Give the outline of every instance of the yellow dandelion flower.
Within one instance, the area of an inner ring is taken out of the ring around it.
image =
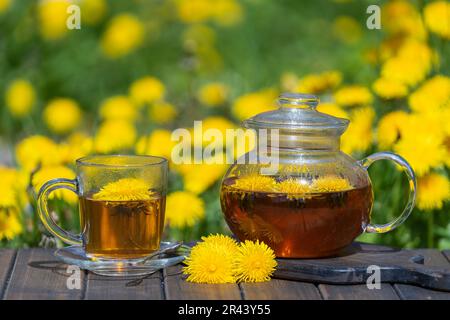
[[[372,125],[375,117],[375,113],[372,107],[362,107],[353,111],[350,116],[350,123],[348,129],[346,130],[341,138],[341,150],[346,153],[361,152],[365,151],[371,146],[373,138]]]
[[[82,22],[88,25],[95,25],[102,21],[108,10],[108,5],[106,0],[81,0],[80,5],[80,11],[82,12],[81,16]]]
[[[94,140],[95,151],[102,153],[106,153],[115,152],[132,148],[136,139],[137,134],[136,129],[132,124],[126,121],[116,120],[110,120],[103,122],[99,128]]]
[[[94,139],[86,134],[82,132],[75,132],[70,135],[67,138],[64,142],[59,145],[60,152],[63,156],[64,161],[62,162],[68,163],[72,163],[76,160],[80,158],[88,155],[92,152],[94,144]]]
[[[211,1],[207,0],[179,0],[176,2],[177,6],[177,10],[178,16],[181,21],[185,23],[197,23],[202,22],[208,20],[212,16],[213,12],[213,5]]]
[[[148,136],[141,137],[138,141],[136,145],[136,154],[143,154],[159,156],[171,159],[172,149],[177,143],[171,139],[172,132],[168,130],[159,129],[155,130]]]
[[[374,82],[372,87],[375,93],[382,98],[387,99],[397,99],[405,97],[408,93],[408,87],[404,83],[398,82],[394,80],[383,78],[379,78]]]
[[[435,1],[427,4],[424,9],[424,20],[427,27],[430,31],[436,34],[445,39],[450,39],[450,3],[447,1]]]
[[[303,77],[298,81],[298,86],[294,89],[298,92],[302,92],[314,94],[318,94],[335,88],[341,83],[342,79],[342,74],[338,71],[328,71],[318,74],[310,74]]]
[[[271,276],[275,270],[277,264],[273,250],[264,243],[257,240],[254,242],[247,240],[239,245],[239,253],[236,258],[235,263],[235,271],[237,280],[245,282],[260,282],[269,281]]]
[[[212,9],[211,15],[214,20],[220,25],[225,26],[232,26],[238,24],[242,20],[243,12],[242,8],[238,1],[234,0],[215,0]]]
[[[141,21],[133,15],[124,13],[113,17],[109,23],[107,28],[102,37],[101,42],[101,47],[104,54],[108,57],[113,59],[121,57],[126,55],[133,51],[142,44],[144,37],[144,27]]]
[[[214,159],[205,158],[203,163],[199,164],[195,164],[183,165],[180,171],[183,178],[183,184],[185,189],[193,193],[198,194],[202,193],[210,187],[216,182],[223,177],[228,167],[226,163],[223,158],[224,154],[217,154],[213,156]]]
[[[408,100],[410,108],[414,111],[419,112],[438,112],[440,108],[446,107],[450,101],[450,78],[442,75],[436,75],[425,82],[415,91],[410,95]]]
[[[218,132],[224,137],[226,137],[226,133],[227,129],[233,129],[236,127],[235,124],[226,118],[221,116],[211,116],[202,120],[202,134],[200,138],[203,146],[209,145],[211,146],[217,143],[223,144],[223,139],[216,139],[215,136],[210,137],[205,133],[209,133],[214,134]],[[194,139],[200,136],[194,134],[194,129],[191,129]],[[198,143],[201,141],[196,141],[194,140],[193,143]]]
[[[351,85],[349,86],[345,86],[341,88],[334,93],[334,98],[336,103],[341,106],[345,107],[350,106],[361,105],[365,105],[369,104],[373,101],[373,97],[369,90],[366,87],[358,85]]]
[[[389,113],[382,117],[378,124],[377,139],[380,149],[384,149],[392,147],[402,136],[402,131],[409,117],[409,114],[403,111],[395,111],[390,113]]]
[[[174,120],[178,113],[177,108],[176,110],[175,106],[170,103],[163,101],[158,101],[160,102],[156,102],[149,106],[148,113],[150,120],[157,124],[165,124],[169,123]]]
[[[9,8],[11,4],[11,0],[0,0],[0,13],[2,13],[6,12]]]
[[[202,48],[209,48],[215,45],[216,38],[216,34],[214,29],[203,24],[194,24],[187,27],[182,34],[183,45],[186,50],[190,52],[196,52]]]
[[[231,187],[241,190],[257,192],[272,192],[276,191],[277,187],[277,183],[273,178],[269,176],[265,176],[257,174],[253,174],[247,176],[239,177]]]
[[[238,253],[238,245],[237,241],[229,236],[224,235],[220,234],[209,234],[211,235],[201,237],[202,242],[197,243],[197,245],[202,245],[206,244],[207,245],[218,246],[222,248],[224,248],[228,255],[232,258]]]
[[[131,85],[129,89],[129,95],[136,105],[141,106],[145,104],[149,104],[163,99],[165,92],[165,86],[158,78],[147,76],[134,81]]]
[[[150,190],[150,186],[148,182],[144,181],[143,179],[133,178],[123,178],[109,183],[108,183],[100,188],[100,190],[93,195],[93,199],[99,200],[112,201],[127,201],[146,200],[151,200],[154,196],[154,192]]]
[[[279,182],[276,186],[276,190],[281,193],[285,193],[289,195],[303,194],[308,193],[311,191],[311,186],[305,181],[300,180],[298,179],[290,178]]]
[[[38,6],[38,17],[41,35],[46,39],[53,40],[59,39],[67,34],[68,30],[66,23],[68,17],[67,10],[68,6],[71,5],[71,2],[66,0],[49,0],[47,1],[39,1]]]
[[[326,192],[339,192],[349,190],[353,188],[352,186],[347,179],[335,176],[324,176],[314,180],[311,187],[313,192],[319,193]]]
[[[188,276],[186,280],[190,282],[215,284],[220,283],[235,283],[236,281],[234,275],[234,260],[231,256],[227,246],[222,245],[222,240],[217,241],[210,241],[207,243],[202,243],[193,247],[190,254],[184,262],[186,265],[183,269],[183,273]]]
[[[416,85],[424,79],[431,69],[433,61],[433,52],[428,45],[419,41],[413,40],[410,39],[404,42],[398,50],[396,55],[386,60],[381,68],[381,74],[383,78],[402,83],[412,87]]]
[[[61,154],[57,144],[46,136],[34,135],[21,140],[15,147],[15,157],[20,167],[24,169],[25,171],[30,172],[35,169],[39,165],[43,166],[60,164],[63,160],[63,155]]]
[[[333,33],[335,37],[342,41],[346,43],[353,43],[357,42],[361,39],[362,33],[362,29],[359,22],[354,18],[350,16],[338,16],[333,22]]]
[[[135,121],[138,116],[138,112],[135,106],[132,102],[127,96],[120,96],[114,96],[106,99],[101,103],[99,112],[102,119],[107,120],[116,120]]]
[[[295,92],[297,90],[299,79],[297,75],[295,73],[291,72],[285,72],[281,75],[280,80],[280,84],[283,91],[291,92]],[[305,91],[303,92],[307,92],[309,91]]]
[[[450,182],[447,177],[436,173],[430,173],[418,179],[418,186],[417,207],[421,210],[425,210],[442,209],[444,203],[450,199]]]
[[[27,197],[26,188],[28,184],[28,174],[11,167],[4,167],[0,166],[0,208],[14,208],[18,209],[26,203]]]
[[[419,13],[411,2],[406,0],[393,0],[385,3],[382,7],[381,17],[383,28],[386,27],[387,32],[394,35],[403,36],[414,37],[422,40],[426,39],[427,34],[423,24]]]
[[[349,116],[347,112],[334,103],[321,103],[317,106],[317,110],[322,113],[328,114],[337,117],[347,119],[349,119]]]
[[[6,105],[10,113],[15,117],[19,118],[29,114],[35,102],[36,98],[36,94],[34,89],[32,85],[29,81],[22,79],[17,79],[10,84],[6,92],[5,99]]]
[[[178,228],[191,227],[198,221],[204,217],[205,213],[205,205],[202,199],[196,195],[192,193],[185,191],[177,191],[172,193],[167,196],[166,213],[166,223],[173,227]]]
[[[197,96],[200,102],[205,105],[210,107],[214,107],[219,106],[224,104],[227,98],[229,89],[227,86],[222,83],[214,82],[216,83],[210,83],[203,86],[198,90]]]
[[[243,120],[251,117],[259,113],[275,109],[274,102],[277,97],[276,91],[272,89],[266,89],[259,91],[255,92],[246,94],[241,96],[235,100],[232,107],[232,111],[235,117],[239,120]]]
[[[68,167],[60,165],[50,166],[43,167],[32,175],[32,183],[34,191],[38,193],[42,186],[48,181],[53,179],[60,178],[74,179],[76,175],[74,171]],[[78,200],[77,195],[71,191],[62,189],[54,191],[50,195],[50,199],[55,199],[53,198],[62,199],[71,204],[76,204]]]
[[[12,210],[8,210],[0,209],[0,240],[4,239],[11,240],[23,232],[23,227],[18,216],[18,213]]]
[[[58,98],[53,100],[48,103],[43,112],[43,117],[46,124],[49,129],[53,132],[59,134],[63,134],[68,132],[72,130],[77,127],[80,123],[81,119],[81,111],[79,106],[76,102],[71,99],[62,98]]]

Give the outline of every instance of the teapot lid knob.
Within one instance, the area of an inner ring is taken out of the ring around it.
[[[320,101],[318,97],[314,95],[310,94],[294,93],[284,93],[279,96],[278,103],[281,108],[288,108],[311,109],[316,109]]]

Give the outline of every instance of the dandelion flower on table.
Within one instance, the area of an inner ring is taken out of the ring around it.
[[[375,93],[379,96],[384,99],[397,99],[405,97],[408,93],[408,87],[403,83],[390,79],[382,78],[378,78],[373,84],[373,89]]]
[[[269,281],[271,276],[275,270],[277,264],[273,250],[264,243],[257,240],[254,242],[247,240],[245,242],[241,243],[238,249],[240,253],[236,256],[235,265],[235,273],[238,281],[249,282],[260,282]]]
[[[198,91],[197,96],[200,102],[205,105],[209,107],[214,107],[219,106],[224,104],[227,98],[229,89],[224,83],[214,82],[215,83],[204,84]]]
[[[345,86],[337,90],[334,94],[334,98],[336,103],[340,106],[345,107],[352,106],[365,105],[369,104],[373,101],[373,97],[369,89],[363,86],[357,85],[348,85],[350,86]]]
[[[129,123],[128,121],[118,120],[107,120],[101,124],[98,130],[94,140],[95,150],[101,153],[107,153],[120,151],[132,148],[136,139],[137,134],[136,129],[133,124]]]
[[[31,182],[35,193],[37,194],[42,187],[47,181],[58,178],[74,179],[76,176],[75,172],[71,169],[65,166],[59,165],[54,166],[49,166],[43,167],[33,174]],[[61,199],[72,205],[76,204],[78,200],[78,196],[73,192],[65,189],[61,189],[55,191],[51,193],[49,198],[52,199],[56,198]]]
[[[204,202],[201,198],[194,194],[190,192],[184,191],[177,191],[168,195],[166,201],[166,210],[165,215],[166,219],[166,223],[172,227],[177,228],[191,227],[198,221],[204,217],[205,213],[205,206]]]
[[[38,165],[46,166],[59,164],[63,162],[64,157],[60,150],[59,146],[54,141],[47,137],[39,135],[33,135],[25,138],[18,143],[15,148],[15,157],[20,167],[26,171],[30,172],[36,169]]]
[[[150,76],[146,76],[136,80],[130,85],[129,89],[129,93],[130,97],[138,107],[140,107],[146,104],[150,104],[163,99],[166,91],[164,84],[160,80],[155,77]]]
[[[218,238],[214,238],[198,244],[191,249],[190,255],[186,258],[184,262],[186,266],[183,269],[183,273],[187,276],[186,280],[189,282],[214,284],[223,283],[235,283],[234,268],[235,255],[231,254],[230,255],[229,244],[224,244],[223,239]]]
[[[426,4],[423,14],[425,23],[428,29],[432,32],[445,39],[450,39],[450,3],[447,1],[435,1]]]
[[[229,236],[224,235],[220,234],[209,234],[211,235],[201,237],[202,242],[197,243],[197,245],[201,245],[200,246],[204,244],[209,245],[213,245],[221,247],[225,249],[228,255],[229,255],[232,259],[234,255],[238,253],[238,245],[237,241]]]
[[[58,98],[49,102],[45,108],[43,113],[43,117],[46,124],[49,129],[53,132],[59,134],[63,134],[69,132],[77,127],[80,123],[82,114],[79,106],[74,100],[65,98]]]
[[[174,120],[177,116],[178,112],[174,105],[165,101],[159,101],[150,105],[148,109],[148,113],[149,119],[153,122],[157,124],[167,124]]]
[[[39,1],[37,9],[38,15],[39,26],[40,32],[43,38],[50,40],[57,40],[65,36],[69,30],[67,27],[67,17],[68,19],[67,9],[71,4],[71,2],[66,0],[50,0],[46,1]]]
[[[378,124],[377,137],[377,141],[379,145],[380,149],[384,149],[392,147],[397,141],[401,138],[403,130],[409,118],[409,114],[404,111],[394,111],[389,113],[382,117]]]
[[[93,195],[93,198],[97,200],[112,201],[125,201],[146,200],[150,200],[154,196],[154,192],[150,191],[150,184],[142,179],[134,178],[124,178],[120,179],[106,184],[107,185],[102,186],[100,190]]]
[[[421,210],[425,210],[442,209],[444,203],[450,199],[450,182],[447,177],[437,173],[430,173],[418,179],[418,186],[417,207]]]
[[[113,96],[106,99],[101,103],[99,112],[102,119],[107,120],[121,120],[128,121],[132,122],[136,120],[138,116],[138,110],[132,102],[127,96]]]
[[[127,13],[123,13],[112,18],[109,22],[107,28],[102,37],[101,42],[101,47],[104,54],[108,57],[112,59],[118,58],[126,55],[138,48],[143,43],[144,37],[144,28],[143,24],[136,16]]]
[[[29,114],[32,109],[36,99],[35,89],[29,81],[22,79],[16,79],[9,85],[6,92],[5,99],[6,106],[13,117],[21,118]]]

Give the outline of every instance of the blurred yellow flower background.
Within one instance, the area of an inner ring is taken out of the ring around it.
[[[220,152],[206,156],[203,163],[179,164],[171,157],[177,142],[172,139],[173,130],[183,128],[195,134],[194,120],[202,120],[202,130],[215,129],[223,135],[227,129],[238,128],[242,120],[276,108],[276,97],[283,91],[317,94],[320,98],[319,111],[350,120],[350,125],[341,138],[341,150],[358,159],[376,151],[386,150],[396,152],[412,164],[418,179],[417,208],[403,227],[385,236],[374,238],[364,234],[360,240],[410,247],[422,246],[448,248],[450,239],[449,199],[450,147],[450,45],[450,2],[441,0],[421,1],[381,0],[381,29],[369,30],[366,25],[368,3],[361,1],[307,1],[177,0],[160,1],[46,0],[34,1],[0,0],[0,24],[2,31],[0,58],[2,107],[0,115],[0,246],[30,246],[39,244],[43,230],[36,220],[35,194],[45,181],[57,177],[74,178],[74,160],[89,154],[131,153],[162,156],[169,159],[170,173],[167,200],[165,238],[191,240],[208,233],[230,233],[222,217],[218,198],[220,181],[230,165],[219,162],[227,157],[234,159],[243,154],[204,137],[184,143],[194,161],[196,148],[213,144]],[[399,214],[403,204],[406,187],[403,175],[396,167],[383,163],[370,168],[375,195],[373,218],[386,222]],[[55,216],[63,227],[74,230],[79,228],[75,194],[65,190],[52,194]],[[67,29],[68,7],[74,3],[81,9],[81,29]],[[250,180],[249,187],[277,184],[271,180]],[[244,248],[246,257],[261,249],[250,244]],[[266,278],[254,274],[241,276],[250,281]],[[254,136],[247,141],[246,152],[255,146]],[[258,256],[263,258],[268,253],[263,249]],[[324,182],[326,187],[340,181]],[[287,182],[282,188],[295,188]],[[233,281],[232,277],[220,281]]]

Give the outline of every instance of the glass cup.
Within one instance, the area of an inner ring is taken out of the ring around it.
[[[164,225],[165,199],[167,190],[168,168],[168,161],[162,157],[148,156],[120,155],[93,155],[76,160],[77,178],[72,180],[61,178],[51,180],[45,183],[39,191],[38,200],[38,209],[39,215],[46,229],[67,244],[81,246],[84,250],[86,255],[91,258],[111,260],[138,259],[145,257],[159,249]],[[79,205],[81,234],[74,234],[63,229],[55,223],[48,208],[48,200],[51,193],[59,189],[67,189],[76,193],[79,198]]]

